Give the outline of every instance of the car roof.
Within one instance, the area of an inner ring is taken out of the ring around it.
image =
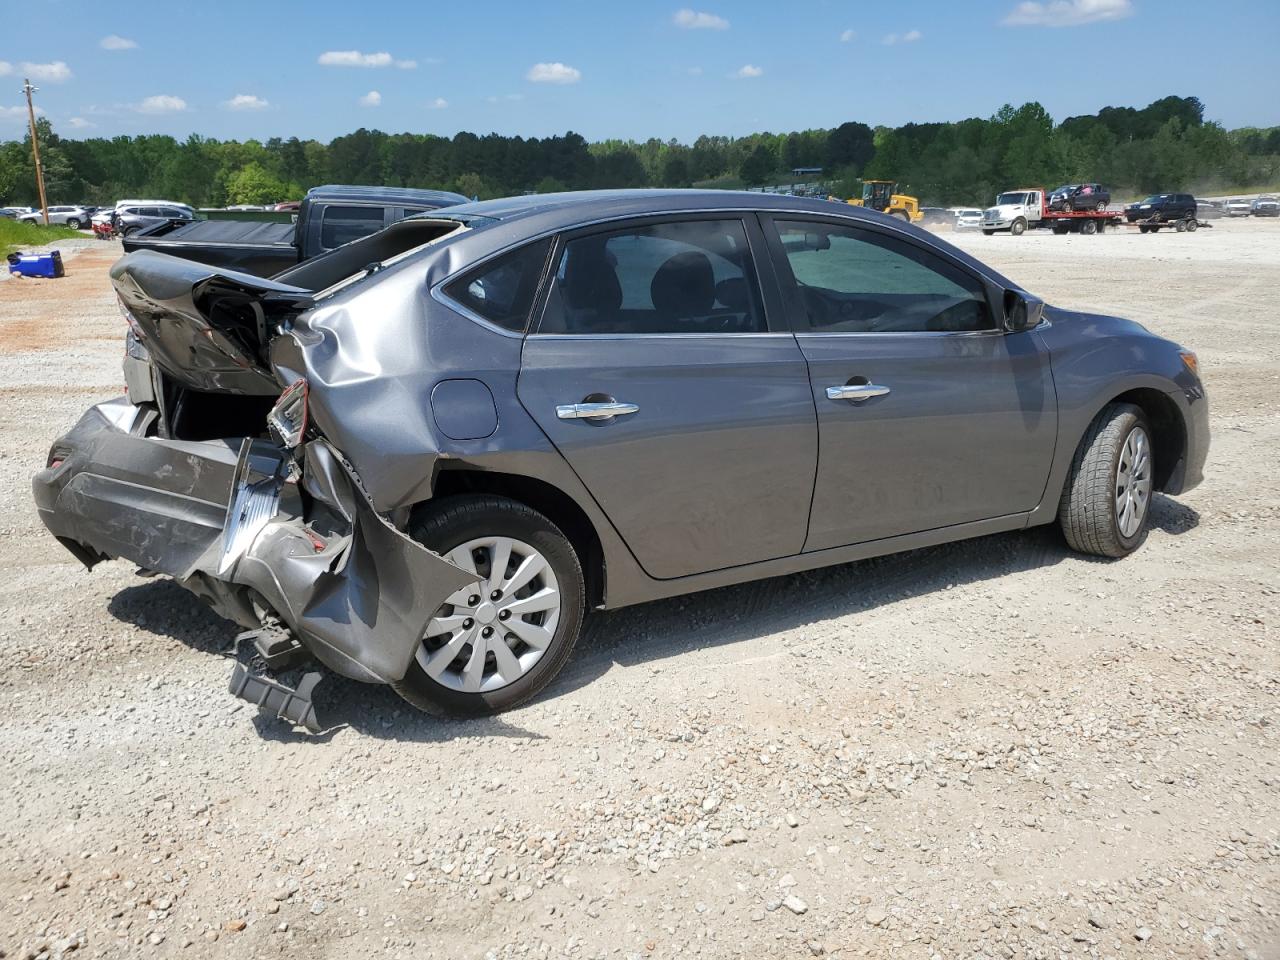
[[[431,217],[449,216],[464,219],[482,218],[507,223],[536,219],[539,231],[566,229],[596,221],[624,217],[700,211],[778,210],[796,212],[837,214],[863,219],[882,218],[883,214],[847,204],[823,199],[743,191],[682,189],[618,189],[539,194],[460,204],[420,216]]]
[[[754,211],[830,217],[878,225],[911,236],[916,240],[941,249],[1004,286],[1015,286],[997,271],[927,231],[886,214],[841,202],[760,192],[683,189],[625,189],[538,194],[461,204],[414,216],[421,219],[458,219],[472,228],[441,245],[441,250],[452,247],[457,255],[456,266],[473,263],[502,250],[539,237],[606,221],[652,215]]]

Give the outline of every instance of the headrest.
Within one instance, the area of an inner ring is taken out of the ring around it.
[[[670,257],[656,272],[651,283],[650,292],[655,311],[662,317],[676,319],[705,316],[712,312],[716,296],[714,274],[709,258],[701,252],[687,251]]]

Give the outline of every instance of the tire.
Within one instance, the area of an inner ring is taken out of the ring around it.
[[[123,237],[128,238],[132,237],[139,232],[141,228],[136,226],[126,228],[123,232]]]
[[[1133,404],[1113,403],[1103,409],[1093,421],[1076,450],[1060,503],[1058,519],[1069,546],[1080,553],[1119,559],[1133,552],[1146,540],[1149,526],[1154,460],[1150,429],[1142,410]],[[1127,467],[1132,482],[1124,483],[1124,472]],[[1134,514],[1121,508],[1131,503]],[[1127,501],[1121,495],[1122,488],[1130,494]]]
[[[1104,212],[1108,204],[1106,201],[1099,201],[1096,205],[1094,209],[1099,212]]]
[[[433,503],[410,522],[408,533],[418,542],[445,556],[479,540],[507,541],[511,549],[508,582],[518,577],[524,560],[539,556],[547,565],[529,581],[494,603],[479,594],[494,583],[465,587],[453,596],[460,606],[443,603],[431,622],[437,627],[474,611],[454,629],[424,639],[404,678],[392,687],[416,708],[435,715],[482,716],[514,708],[537,694],[559,673],[579,638],[585,606],[585,589],[581,563],[571,543],[550,519],[518,501],[491,495],[459,495]],[[559,590],[559,610],[546,610],[499,619],[505,604],[513,604],[550,589]],[[524,621],[526,616],[556,619],[549,638],[542,647],[528,645],[524,638],[547,632],[541,624]],[[500,547],[480,546],[470,552],[473,564],[482,574],[487,572],[486,563]],[[494,630],[486,641],[488,651],[475,672],[469,670],[483,629]],[[513,680],[504,679],[496,650],[503,643]],[[518,637],[501,624],[513,624],[517,619],[530,630]],[[453,645],[457,653],[446,662],[430,656]],[[478,691],[467,691],[468,675],[479,673]],[[431,665],[437,676],[429,673],[424,661]]]
[[[1090,220],[1085,220],[1081,222],[1079,227],[1080,233],[1087,235],[1091,235],[1097,232],[1097,225],[1096,221]]]
[[[67,219],[65,224],[69,229],[79,230],[81,225],[79,218],[72,217]]]
[[[1175,227],[1176,232],[1185,232],[1187,228],[1187,225],[1185,221],[1178,221]]]
[[[906,223],[911,223],[911,219],[909,211],[904,210],[899,212],[897,215],[901,217]]]
[[[1062,235],[1069,232],[1068,226],[1064,224],[1055,224],[1052,228],[1052,232],[1057,235]]]
[[[1140,225],[1139,228],[1140,233],[1145,234],[1149,232],[1150,228],[1146,225]]]
[[[1192,219],[1187,221],[1186,228],[1187,232],[1195,232],[1199,227],[1198,220]]]
[[[983,235],[989,237],[994,235],[996,231],[991,229],[983,229],[982,231]]]
[[[1014,236],[1019,236],[1023,234],[1028,226],[1024,218],[1018,218],[1013,221],[1010,228],[1010,233]]]

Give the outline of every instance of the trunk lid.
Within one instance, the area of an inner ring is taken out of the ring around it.
[[[156,365],[177,382],[194,390],[249,395],[278,395],[283,387],[271,373],[266,345],[276,335],[280,324],[313,305],[312,291],[233,270],[226,270],[152,251],[142,250],[124,256],[111,268],[111,278],[126,318]]]

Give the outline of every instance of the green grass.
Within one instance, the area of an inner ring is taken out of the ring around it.
[[[55,241],[84,237],[83,233],[63,226],[23,223],[0,217],[0,256]]]

